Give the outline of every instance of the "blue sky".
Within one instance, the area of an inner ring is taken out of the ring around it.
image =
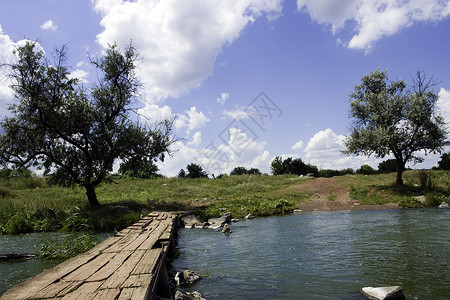
[[[439,112],[450,122],[450,2],[435,0],[309,0],[287,1],[265,0],[167,0],[163,1],[145,0],[130,1],[116,0],[1,0],[0,5],[0,58],[12,61],[11,49],[23,39],[37,40],[49,56],[55,47],[68,46],[68,55],[73,74],[88,83],[95,81],[94,69],[88,64],[89,56],[98,57],[109,44],[125,45],[132,40],[141,55],[138,72],[144,85],[139,113],[152,123],[167,118],[176,117],[174,134],[181,139],[173,146],[174,156],[159,164],[162,173],[173,177],[190,162],[200,163],[210,174],[228,173],[236,166],[255,167],[270,173],[270,161],[277,155],[297,157],[320,168],[340,169],[368,164],[376,168],[381,160],[370,157],[347,157],[339,154],[350,127],[348,95],[364,75],[378,68],[387,69],[391,80],[404,79],[408,84],[416,71],[421,70],[441,82],[437,87]],[[7,103],[14,101],[3,68],[0,72],[0,113],[5,116]],[[430,168],[439,160],[439,155],[428,155],[424,163],[410,166],[417,168]]]

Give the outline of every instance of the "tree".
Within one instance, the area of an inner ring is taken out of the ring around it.
[[[90,88],[85,88],[79,80],[71,77],[65,64],[67,48],[63,47],[54,53],[54,61],[50,62],[35,42],[27,42],[24,46],[18,47],[15,51],[18,61],[10,65],[12,85],[17,103],[11,106],[12,116],[1,121],[0,146],[0,161],[4,164],[12,164],[20,167],[35,166],[43,166],[45,175],[50,175],[50,182],[66,185],[79,185],[84,187],[90,206],[95,207],[100,206],[94,189],[103,181],[112,170],[115,159],[119,158],[125,161],[132,159],[164,159],[164,153],[170,153],[169,147],[173,141],[169,134],[172,128],[172,122],[166,121],[151,128],[131,119],[130,114],[130,106],[136,98],[139,85],[134,72],[137,55],[136,50],[131,44],[125,48],[123,53],[114,45],[107,50],[105,56],[92,62],[97,69],[100,82]]]
[[[441,159],[438,163],[438,165],[439,169],[444,170],[450,170],[450,153],[445,153],[440,157]]]
[[[186,177],[191,178],[207,178],[208,176],[208,175],[199,164],[192,163],[188,165],[187,166],[186,168],[188,172],[186,175]]]
[[[318,176],[318,168],[315,166],[303,163],[303,162],[300,158],[292,159],[292,157],[289,157],[284,160],[282,160],[280,156],[276,156],[271,164],[271,170],[273,175],[290,174],[302,175],[313,174],[314,176]]]
[[[133,158],[121,163],[118,171],[122,176],[127,177],[147,179],[156,177],[162,175],[158,175],[158,168],[153,162],[153,160],[144,158]]]
[[[370,166],[366,164],[364,165],[362,165],[360,169],[357,170],[357,173],[368,175],[371,175],[376,173],[376,170],[374,169]]]
[[[406,90],[406,83],[402,80],[390,82],[386,71],[377,70],[362,77],[362,83],[354,87],[354,91],[350,96],[351,105],[350,114],[354,120],[351,133],[345,141],[346,149],[343,153],[358,155],[374,156],[382,158],[391,154],[395,157],[397,164],[397,174],[396,185],[403,185],[402,175],[405,169],[405,165],[407,161],[420,162],[424,159],[415,154],[419,151],[423,151],[427,154],[441,152],[444,146],[447,145],[445,124],[443,118],[435,114],[435,104],[438,98],[433,88],[437,83],[431,80],[427,80],[423,73],[417,71],[412,90]]]
[[[273,175],[278,175],[285,174],[284,171],[283,161],[281,157],[279,156],[277,156],[272,160],[271,165],[271,171]]]
[[[259,169],[255,168],[248,169],[244,167],[240,166],[241,167],[235,167],[230,173],[230,175],[242,175],[246,174],[251,175],[261,175],[261,173]]]
[[[396,172],[397,168],[397,163],[396,159],[388,159],[390,160],[386,160],[378,164],[378,171],[381,173],[387,173]]]

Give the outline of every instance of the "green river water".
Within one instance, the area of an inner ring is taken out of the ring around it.
[[[205,277],[190,289],[200,291],[207,299],[364,299],[358,291],[365,286],[389,286],[398,285],[402,287],[407,299],[450,299],[450,209],[408,209],[350,212],[320,212],[254,219],[231,224],[232,233],[228,235],[205,229],[180,229],[179,243],[180,257],[172,263],[175,270],[191,269]]]

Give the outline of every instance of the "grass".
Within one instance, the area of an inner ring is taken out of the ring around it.
[[[182,211],[191,210],[203,219],[219,216],[225,211],[231,212],[235,218],[240,218],[250,213],[260,216],[286,213],[296,208],[299,203],[310,199],[311,195],[288,187],[300,184],[306,184],[313,179],[288,175],[276,176],[258,175],[229,176],[221,179],[211,179],[161,178],[149,180],[137,179],[118,179],[114,184],[103,184],[96,189],[102,207],[97,210],[90,210],[83,188],[65,188],[54,186],[49,187],[44,179],[39,177],[23,178],[0,178],[0,233],[14,233],[61,230],[68,231],[105,231],[118,230],[137,221],[141,217],[142,211],[161,210]],[[429,181],[425,186],[417,171],[407,171],[404,175],[405,187],[394,186],[395,174],[361,175],[352,175],[333,177],[339,184],[349,189],[351,199],[357,200],[362,204],[381,204],[389,202],[395,202],[407,207],[419,206],[412,198],[422,194],[426,194],[430,205],[449,200],[450,172],[442,171],[431,171],[427,177]],[[335,191],[329,191],[328,200],[334,201],[336,197]]]

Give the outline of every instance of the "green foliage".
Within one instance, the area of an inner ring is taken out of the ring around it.
[[[98,243],[99,237],[96,236],[87,232],[83,232],[75,235],[71,234],[65,236],[62,242],[56,239],[42,241],[41,246],[38,250],[39,255],[45,258],[60,259],[67,259],[73,257],[77,255],[85,252],[93,247]]]
[[[54,61],[47,60],[43,51],[39,49],[37,43],[28,42],[14,50],[18,61],[10,66],[11,72],[12,87],[18,102],[11,106],[12,116],[4,119],[0,124],[3,130],[0,136],[0,164],[9,163],[19,167],[42,166],[51,184],[70,186],[78,185],[84,187],[91,207],[98,207],[99,203],[95,191],[96,187],[106,179],[108,174],[112,170],[115,159],[120,158],[126,161],[133,159],[141,160],[164,159],[164,153],[169,151],[169,147],[172,142],[170,135],[173,122],[165,121],[151,129],[132,120],[129,115],[129,107],[136,98],[139,85],[134,72],[137,55],[136,50],[131,44],[121,53],[114,44],[106,52],[106,56],[91,62],[98,70],[100,82],[88,88],[77,79],[70,77],[69,69],[66,65],[66,47],[56,51]]]
[[[347,168],[349,169],[338,170],[326,169],[322,169],[318,171],[318,177],[323,177],[330,178],[330,177],[346,175],[353,174],[354,172],[355,171],[351,168]]]
[[[368,165],[362,165],[361,168],[356,171],[357,173],[367,175],[371,175],[376,173],[377,171],[370,166]]]
[[[133,158],[121,163],[118,172],[124,177],[139,178],[146,179],[155,178],[159,176],[157,172],[158,172],[158,167],[152,162],[154,161],[144,158]]]
[[[261,171],[260,173],[259,169],[255,168],[248,169],[244,167],[240,166],[241,167],[235,167],[230,173],[230,175],[245,175],[243,174],[252,175],[261,175]]]
[[[397,170],[397,160],[395,159],[388,159],[390,160],[386,160],[378,164],[378,171],[381,173],[387,173],[396,172]]]
[[[185,176],[188,178],[207,178],[208,176],[208,175],[203,169],[201,166],[195,163],[190,163],[192,164],[187,165],[187,173]]]
[[[351,105],[350,114],[354,120],[351,133],[345,142],[347,150],[343,153],[369,156],[373,155],[382,158],[390,154],[394,155],[397,162],[397,184],[403,185],[402,175],[406,162],[410,161],[419,162],[423,160],[422,156],[418,156],[414,153],[422,150],[426,153],[433,153],[440,152],[447,143],[444,119],[435,113],[435,104],[438,99],[437,93],[432,90],[436,83],[427,79],[422,73],[418,72],[411,89],[407,90],[405,82],[401,80],[392,82],[388,80],[387,71],[376,70],[370,74],[363,76],[361,84],[354,87],[354,91],[350,96]]]
[[[316,177],[318,176],[319,172],[317,167],[309,164],[305,164],[300,158],[293,159],[289,156],[287,159],[283,160],[277,155],[271,163],[271,170],[274,176],[275,175],[287,174],[304,175],[311,174]]]
[[[445,153],[440,157],[441,159],[438,163],[438,168],[441,170],[450,170],[450,153]]]

